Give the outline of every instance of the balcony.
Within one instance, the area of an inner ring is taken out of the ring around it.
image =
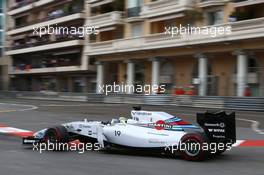
[[[85,18],[85,14],[81,13],[77,13],[73,14],[68,14],[64,16],[53,19],[49,18],[45,18],[41,20],[37,20],[30,23],[28,23],[28,25],[24,27],[18,26],[22,28],[12,29],[9,31],[7,31],[7,35],[14,35],[16,34],[25,32],[33,30],[35,28],[43,27],[46,26],[50,25],[54,25],[71,21],[79,19],[83,19]],[[34,23],[38,21],[42,21],[42,22],[34,24]]]
[[[158,34],[154,34],[146,36],[141,37],[107,41],[104,42],[92,43],[86,47],[86,51],[85,52],[89,55],[99,55],[125,52],[146,50],[166,48],[179,47],[193,45],[197,45],[214,43],[221,42],[227,42],[246,39],[260,38],[264,36],[263,30],[264,26],[264,18],[256,19],[225,24],[214,26],[219,28],[220,26],[224,27],[231,26],[232,28],[232,33],[229,35],[219,35],[215,37],[208,35],[197,35],[193,34],[177,35],[173,37],[170,35],[165,35],[164,33]]]
[[[95,26],[100,28],[101,27],[110,26],[119,24],[123,24],[123,13],[118,11],[116,11],[112,12],[103,14],[90,17],[89,19],[92,26]]]
[[[56,67],[40,68],[35,68],[22,70],[14,69],[12,72],[11,70],[11,74],[30,74],[47,73],[52,73],[65,72],[78,71],[82,70],[81,66],[64,66],[60,67]]]
[[[216,6],[222,6],[226,4],[226,3],[230,1],[228,0],[201,0],[201,2],[199,2],[198,6],[202,8],[204,8]]]
[[[36,7],[39,7],[46,4],[50,3],[54,1],[58,1],[56,0],[24,0],[19,3],[14,3],[16,4],[9,9],[11,10],[6,13],[11,16],[16,14],[24,12]]]
[[[235,2],[235,7],[240,7],[254,5],[264,3],[264,0],[233,0],[234,4]]]
[[[157,0],[159,1],[154,1],[149,3],[144,6],[143,6],[142,10],[140,14],[141,16],[147,18],[154,17],[176,13],[191,9],[192,9],[194,2],[194,0]]]
[[[100,6],[106,4],[114,2],[114,0],[88,0],[88,3],[90,3],[92,7]]]
[[[85,44],[84,43],[84,41],[82,39],[73,37],[74,38],[61,38],[54,41],[40,41],[32,43],[28,43],[19,45],[16,45],[12,47],[6,51],[6,55],[13,55],[26,53],[42,51],[46,50],[57,49],[62,48],[76,46]]]
[[[88,3],[93,3],[100,2],[102,0],[88,0]]]

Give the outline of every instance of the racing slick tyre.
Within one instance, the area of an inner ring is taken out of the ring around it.
[[[46,131],[44,137],[44,142],[47,143],[53,143],[53,150],[56,150],[61,151],[64,143],[65,144],[66,144],[70,141],[69,134],[64,126],[54,126],[56,127],[48,128]],[[61,142],[62,144],[60,144]],[[60,145],[57,145],[58,144]]]
[[[207,143],[207,138],[206,140],[205,136],[200,133],[191,133],[184,135],[181,140],[181,145],[179,146],[184,146],[184,148],[181,148],[181,154],[184,159],[190,161],[201,161],[206,159],[207,157],[208,152],[202,149],[204,143]]]

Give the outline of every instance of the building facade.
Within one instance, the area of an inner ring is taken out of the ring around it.
[[[9,69],[10,81],[10,89],[15,90],[32,91],[49,90],[63,92],[96,92],[96,87],[104,84],[123,83],[133,85],[156,84],[166,84],[166,93],[171,94],[178,88],[182,88],[187,91],[191,88],[195,90],[198,95],[231,96],[247,96],[246,90],[250,89],[250,96],[264,96],[264,1],[238,0],[123,0],[79,0],[69,1],[47,0],[30,1],[24,0],[8,0],[7,24],[8,28],[7,35],[7,45],[8,49],[5,53],[11,61]],[[74,36],[45,35],[41,37],[32,35],[34,26],[42,27],[55,25],[68,26],[95,26],[99,28],[99,34],[88,35],[82,38]],[[177,29],[191,27],[202,28],[206,26],[213,28],[231,28],[231,33],[213,36],[209,35],[183,34],[185,35],[171,34]]]
[[[0,90],[7,90],[8,88],[9,81],[8,74],[8,60],[4,57],[4,53],[5,37],[5,19],[6,5],[5,0],[0,0]]]
[[[97,0],[90,4],[91,13],[88,19],[92,25],[98,25],[102,28],[100,34],[90,40],[90,44],[86,46],[86,54],[90,57],[94,57],[97,62],[97,84],[101,84],[117,82],[119,83],[124,82],[128,84],[166,84],[166,93],[174,93],[176,88],[183,88],[185,92],[189,89],[194,88],[197,94],[202,96],[206,95],[221,96],[264,96],[264,79],[263,75],[264,71],[264,36],[262,31],[264,30],[264,1],[237,0],[233,1],[223,0],[219,1],[215,0],[130,0],[126,1],[124,10],[120,9],[112,8],[114,1],[101,1]],[[182,26],[202,27],[207,26],[211,28],[231,27],[232,32],[226,35],[219,35],[215,36],[190,34],[186,35],[166,35],[166,29],[171,29],[173,26],[178,29]]]
[[[3,57],[4,36],[5,26],[4,28],[5,24],[5,1],[1,0],[0,3],[0,57]]]
[[[60,1],[56,0],[12,0],[8,2],[8,10],[7,14],[8,18],[8,29],[7,33],[8,37],[6,54],[12,61],[9,72],[11,80],[10,87],[11,90],[26,91],[40,91],[44,90],[48,91],[71,92],[86,92],[95,86],[95,71],[94,66],[90,64],[89,59],[83,52],[86,41],[86,37],[76,32],[72,33],[66,30],[72,27],[77,28],[85,26],[87,9],[86,8],[86,1],[82,0],[67,1],[67,0]],[[57,30],[56,27],[62,27],[61,31]],[[42,29],[43,34],[39,33]],[[62,31],[65,27],[65,31]]]

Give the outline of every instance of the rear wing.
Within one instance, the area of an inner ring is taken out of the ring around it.
[[[197,116],[197,122],[203,129],[206,135],[211,142],[222,143],[235,143],[236,141],[236,127],[235,112],[228,114],[224,111],[208,111],[204,113],[198,113]]]

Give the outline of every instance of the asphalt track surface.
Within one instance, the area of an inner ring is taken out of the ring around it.
[[[88,151],[83,154],[75,152],[45,152],[41,154],[28,148],[23,147],[19,138],[4,135],[0,135],[0,175],[26,175],[31,174],[42,175],[46,174],[55,175],[82,175],[86,174],[97,175],[133,175],[142,174],[147,175],[176,174],[193,175],[191,174],[202,175],[222,175],[226,174],[237,175],[264,175],[264,147],[235,148],[214,159],[209,160],[202,162],[190,162],[162,155],[143,155],[138,153],[128,152],[108,152]],[[0,99],[0,124],[4,124],[9,126],[36,131],[47,127],[66,122],[86,119],[103,120],[109,120],[116,117],[122,116],[127,117],[133,105],[115,104],[93,104],[77,102],[66,102],[27,100]],[[237,111],[237,131],[238,139],[260,139],[264,140],[264,135],[260,132],[264,131],[264,113],[256,112]],[[195,122],[195,112],[204,111],[207,109],[188,108],[165,106],[148,106],[144,105],[142,109],[151,110],[161,110],[179,116],[188,121]],[[257,129],[252,127],[252,123],[246,120],[255,120],[259,125]]]

